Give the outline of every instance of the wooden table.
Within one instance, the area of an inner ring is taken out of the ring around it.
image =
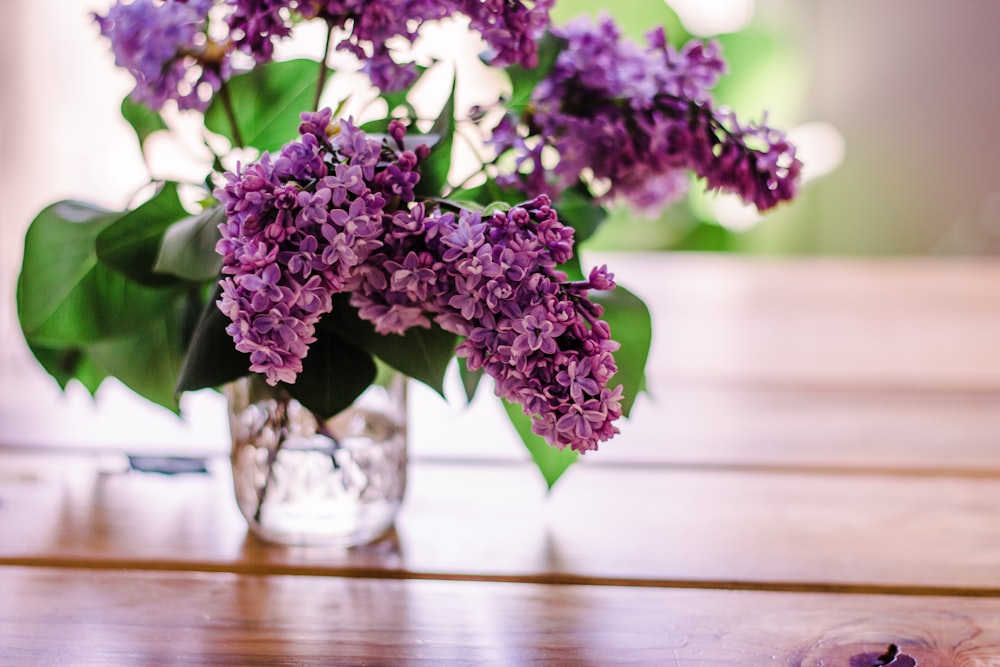
[[[651,397],[643,400],[621,436],[573,468],[547,498],[535,473],[520,457],[476,454],[477,440],[507,437],[489,430],[469,440],[469,456],[452,456],[414,442],[411,485],[394,534],[369,546],[348,551],[274,547],[249,537],[234,507],[224,458],[209,461],[209,474],[161,476],[128,472],[121,457],[6,447],[0,459],[0,665],[253,665],[290,664],[403,665],[894,665],[997,665],[1000,654],[1000,262],[966,260],[756,260],[676,255],[626,257],[618,276],[650,299],[658,328],[650,372]]]

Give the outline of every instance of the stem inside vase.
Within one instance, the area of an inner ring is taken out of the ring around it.
[[[227,388],[230,405],[230,423],[233,439],[232,462],[237,501],[253,533],[268,541],[290,544],[330,544],[353,545],[373,540],[390,528],[403,497],[406,479],[406,435],[405,384],[401,377],[387,387],[372,385],[353,405],[329,420],[322,420],[284,392],[252,385],[252,380],[242,380]]]

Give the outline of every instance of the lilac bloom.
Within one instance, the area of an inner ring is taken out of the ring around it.
[[[210,51],[205,33],[208,13],[213,4],[212,0],[134,0],[130,2],[116,2],[105,15],[93,15],[103,36],[110,40],[116,64],[128,70],[137,83],[130,97],[153,109],[160,109],[170,100],[175,101],[180,109],[205,110],[215,92],[230,72],[228,62]]]
[[[592,396],[599,394],[600,386],[591,375],[592,357],[584,357],[580,359],[571,359],[566,363],[565,368],[556,375],[556,381],[562,386],[566,388],[573,399],[579,403],[584,402],[584,394]]]
[[[611,354],[617,345],[600,317],[601,307],[587,298],[587,289],[612,288],[612,277],[603,266],[592,271],[586,284],[571,283],[555,267],[570,258],[572,233],[560,222],[546,195],[485,218],[472,211],[443,212],[419,201],[405,188],[386,198],[386,183],[416,183],[422,158],[403,149],[398,129],[384,143],[371,140],[350,122],[343,122],[328,142],[319,138],[330,118],[323,112],[303,115],[302,143],[329,167],[325,177],[314,178],[310,160],[290,159],[272,170],[268,156],[229,175],[216,194],[228,214],[218,247],[224,262],[220,309],[232,322],[227,328],[237,349],[249,356],[249,371],[263,374],[269,383],[294,382],[315,336],[316,324],[332,307],[334,294],[348,292],[350,305],[381,334],[402,334],[413,328],[437,325],[464,338],[455,351],[471,370],[481,369],[494,379],[497,394],[520,404],[533,419],[533,429],[554,445],[588,452],[615,434],[614,421],[621,415],[620,388],[609,387],[615,368]],[[302,156],[301,150],[285,147],[282,156]],[[285,219],[297,220],[297,227],[285,230]],[[281,235],[267,235],[277,226]]]
[[[524,190],[556,194],[582,181],[605,185],[600,201],[625,200],[636,209],[656,213],[686,192],[689,172],[703,178],[708,189],[731,192],[764,211],[794,196],[801,167],[794,148],[779,131],[765,125],[741,124],[732,112],[714,108],[710,91],[726,68],[717,44],[692,41],[678,51],[668,44],[662,30],[649,33],[645,48],[623,39],[615,22],[606,17],[595,23],[583,17],[553,32],[567,41],[552,70],[534,90],[529,118],[505,117],[494,130],[492,141],[498,153],[512,153],[514,168],[500,175],[501,182]],[[553,151],[559,157],[553,169],[542,168],[542,149]]]
[[[512,346],[516,353],[523,355],[538,351],[544,354],[554,355],[558,350],[556,339],[566,329],[563,325],[549,320],[543,309],[535,308],[521,318],[513,322],[513,329],[518,335],[515,339]]]

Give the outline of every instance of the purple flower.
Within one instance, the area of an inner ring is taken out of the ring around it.
[[[351,291],[351,303],[382,332],[402,332],[404,326],[426,326],[416,312],[432,316],[439,326],[465,337],[455,352],[473,370],[482,369],[495,380],[496,394],[521,405],[533,419],[533,429],[554,445],[588,451],[617,432],[613,423],[621,414],[620,391],[607,388],[615,369],[610,352],[618,345],[610,340],[608,325],[597,318],[601,309],[586,298],[586,290],[614,286],[605,267],[594,270],[588,282],[568,283],[555,266],[549,240],[557,238],[556,253],[564,255],[563,241],[572,244],[572,229],[564,227],[544,196],[485,219],[478,213],[461,209],[456,216],[414,205],[409,210],[423,221],[422,225],[411,224],[403,210],[393,214],[394,229],[381,248],[370,256],[367,263],[381,268],[367,272]],[[429,269],[421,278],[418,274],[422,267]]]
[[[530,7],[519,0],[466,0],[456,4],[461,11],[469,17],[471,28],[479,32],[490,47],[492,52],[487,54],[487,60],[494,66],[505,66],[516,63],[528,68],[538,66],[537,43],[549,25],[549,13],[555,0],[534,0]]]
[[[274,161],[266,152],[260,160],[225,175],[226,183],[214,193],[226,210],[227,220],[219,226],[222,236],[216,249],[223,255],[223,293],[218,306],[233,322],[227,329],[239,351],[249,354],[250,371],[264,373],[269,383],[294,382],[312,342],[317,321],[332,308],[332,294],[341,291],[348,281],[356,280],[362,264],[382,242],[385,199],[371,189],[384,168],[397,167],[399,157],[346,121],[340,124],[336,142],[325,139],[331,112],[304,113],[300,140],[286,145]],[[342,186],[337,191],[326,186],[331,165]],[[368,182],[362,177],[366,171],[372,175]]]
[[[353,53],[362,61],[364,69],[376,86],[386,91],[400,90],[411,84],[416,77],[416,70],[412,63],[397,63],[386,44],[399,37],[411,42],[416,39],[418,26],[424,21],[437,20],[448,15],[448,6],[444,0],[386,0],[382,2],[361,2],[357,0],[320,0],[316,2],[298,2],[298,10],[307,18],[320,18],[345,34],[336,48]]]
[[[714,109],[709,91],[726,69],[717,44],[692,41],[679,51],[668,45],[661,29],[648,34],[645,49],[622,39],[617,26],[607,17],[596,23],[581,18],[554,32],[568,41],[550,74],[537,85],[528,111],[523,118],[505,117],[494,130],[492,142],[499,153],[512,152],[514,169],[501,175],[501,183],[534,192],[559,193],[586,178],[606,186],[602,200],[624,199],[637,209],[656,212],[686,192],[689,171],[703,178],[709,189],[733,192],[762,211],[794,196],[801,165],[783,134],[765,125],[741,125],[732,112]],[[544,169],[541,156],[546,148],[559,156],[554,168]]]
[[[130,97],[154,109],[159,109],[169,100],[174,100],[181,109],[204,110],[224,79],[229,76],[228,58],[208,40],[206,33],[207,15],[213,4],[213,0],[136,0],[126,3],[119,0],[103,15],[93,15],[102,34],[110,40],[116,64],[128,70],[137,81]]]
[[[323,160],[321,153],[323,145],[313,134],[303,134],[299,142],[290,142],[283,147],[274,162],[274,173],[280,179],[302,181],[327,176],[327,167]]]
[[[249,371],[263,373],[270,384],[295,382],[315,335],[316,324],[332,307],[334,293],[349,293],[352,306],[382,334],[403,333],[414,327],[438,326],[464,337],[455,352],[474,370],[481,368],[494,379],[497,394],[521,405],[533,419],[533,429],[555,446],[588,451],[618,432],[612,423],[621,415],[620,390],[608,386],[616,370],[611,353],[617,348],[606,323],[600,320],[601,308],[587,298],[588,289],[613,289],[613,278],[604,266],[594,269],[586,281],[570,282],[555,267],[572,257],[573,229],[562,224],[546,195],[491,215],[460,209],[446,211],[415,200],[412,185],[418,183],[421,151],[407,152],[398,127],[380,144],[345,120],[329,133],[330,113],[304,114],[299,140],[284,147],[274,161],[268,155],[230,175],[216,193],[227,214],[218,248],[224,259],[220,309],[232,321],[227,329],[237,349],[249,355]]]
[[[536,306],[532,311],[513,321],[512,328],[517,335],[512,344],[512,349],[515,354],[527,355],[537,351],[546,354],[555,354],[558,350],[556,339],[565,330],[565,326],[550,319],[544,308]]]
[[[415,64],[401,59],[388,45],[399,39],[413,43],[423,22],[436,21],[457,14],[464,14],[470,18],[470,28],[480,33],[489,46],[488,60],[499,67],[515,63],[530,67],[537,65],[537,42],[549,24],[549,13],[553,0],[389,0],[362,3],[358,0],[320,0],[316,2],[277,2],[228,0],[236,5],[241,16],[239,25],[259,25],[259,37],[242,41],[251,52],[270,55],[270,43],[273,38],[283,36],[288,25],[281,17],[280,10],[286,6],[296,7],[305,18],[321,18],[344,35],[336,48],[355,54],[362,63],[362,69],[382,91],[398,91],[410,86],[418,75]]]
[[[415,41],[421,24],[462,13],[470,18],[470,27],[481,34],[490,47],[489,60],[498,67],[516,63],[529,67],[537,65],[537,41],[548,26],[552,0],[386,0],[378,3],[355,0],[196,0],[118,0],[104,16],[94,15],[104,36],[110,39],[117,64],[131,71],[137,82],[132,98],[158,110],[169,100],[175,100],[180,108],[204,110],[223,81],[231,75],[230,59],[235,50],[247,55],[258,65],[272,60],[275,44],[290,35],[295,22],[300,19],[323,19],[340,37],[335,47],[356,55],[375,86],[387,92],[405,89],[414,82],[419,73],[413,62],[402,60],[388,45],[398,40]],[[225,33],[214,28],[211,33],[217,42],[208,38],[208,13],[217,3],[226,7],[218,19],[225,23]]]
[[[433,287],[436,278],[436,274],[432,267],[433,261],[428,252],[420,255],[413,251],[409,251],[401,263],[390,260],[385,262],[384,267],[390,277],[390,286],[393,291],[404,293],[409,301],[420,303],[427,299],[429,289]]]
[[[292,25],[290,9],[298,3],[294,0],[225,0],[226,4],[232,7],[232,11],[228,14],[227,21],[229,27],[230,39],[238,49],[254,58],[257,63],[269,62],[273,55],[274,43],[290,34]]]
[[[572,359],[556,374],[556,381],[568,390],[571,397],[578,401],[582,401],[584,394],[595,395],[599,393],[599,384],[591,375],[591,368],[592,360],[589,356],[581,359]]]

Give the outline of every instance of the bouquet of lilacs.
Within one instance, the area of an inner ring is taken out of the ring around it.
[[[199,116],[214,168],[194,184],[200,193],[182,202],[183,183],[158,180],[152,197],[127,211],[112,211],[81,201],[60,201],[40,212],[27,233],[17,306],[24,334],[37,359],[62,385],[75,378],[92,390],[112,376],[151,400],[177,411],[179,394],[257,374],[323,417],[344,409],[388,367],[442,392],[446,368],[456,356],[469,398],[486,375],[550,485],[579,452],[593,450],[617,432],[616,424],[642,389],[651,322],[642,300],[616,284],[607,266],[583,269],[576,253],[615,202],[654,212],[682,196],[694,173],[712,190],[732,192],[764,211],[794,196],[800,163],[782,133],[762,124],[746,124],[713,103],[710,90],[726,69],[717,44],[694,41],[674,48],[661,29],[651,30],[644,45],[627,41],[610,18],[576,20],[560,28],[550,24],[551,0],[119,0],[95,20],[119,64],[136,79],[121,112],[140,140],[166,128],[166,112]],[[508,83],[488,103],[457,109],[454,79],[434,118],[420,118],[415,105],[421,79],[445,63],[418,64],[409,48],[427,24],[456,21],[483,38],[482,62],[505,74]],[[352,54],[388,111],[382,119],[360,119],[319,104],[332,76],[328,65],[335,50]],[[326,47],[314,60],[274,60],[275,48],[306,22],[325,25]],[[451,181],[457,137],[476,136],[482,157],[471,176]]]

